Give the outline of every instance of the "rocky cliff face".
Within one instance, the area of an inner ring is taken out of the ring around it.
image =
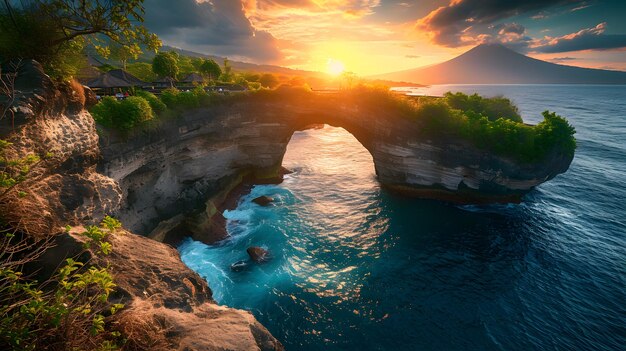
[[[51,271],[58,267],[65,257],[72,257],[82,250],[80,236],[63,233],[65,224],[76,226],[100,221],[104,215],[114,212],[128,199],[128,187],[123,192],[115,180],[96,171],[96,165],[100,157],[99,140],[92,117],[84,108],[94,100],[91,92],[79,85],[56,84],[47,77],[36,62],[22,62],[17,71],[15,98],[0,95],[0,103],[10,105],[13,112],[0,121],[0,138],[13,143],[6,156],[13,158],[34,154],[39,155],[52,154],[33,168],[26,181],[18,185],[17,189],[0,198],[0,211],[2,218],[24,233],[39,237],[54,236],[56,247],[47,251],[41,258],[41,272]],[[114,298],[126,306],[116,318],[119,325],[133,326],[124,332],[140,345],[153,345],[149,349],[187,350],[283,350],[282,345],[248,312],[217,305],[212,299],[211,291],[204,280],[182,263],[176,250],[166,244],[127,232],[112,237],[113,253],[105,258],[118,288]],[[25,197],[17,196],[18,191],[27,192]]]
[[[277,177],[289,141],[294,131],[305,129],[309,126],[324,123],[344,128],[356,137],[371,154],[379,181],[389,190],[407,195],[463,203],[519,202],[524,194],[536,186],[567,170],[572,158],[566,155],[556,154],[541,162],[525,164],[489,153],[457,138],[428,139],[421,134],[416,124],[393,111],[383,110],[356,100],[344,99],[331,95],[294,95],[285,100],[246,97],[218,106],[184,112],[180,118],[163,121],[158,125],[123,139],[111,135],[100,139],[103,156],[100,171],[118,181],[125,198],[117,215],[135,231],[160,240],[174,240],[172,233],[181,233],[209,243],[223,238],[226,233],[218,228],[222,220],[218,208],[226,193],[248,176],[258,179]]]

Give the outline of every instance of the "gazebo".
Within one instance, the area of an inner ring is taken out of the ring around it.
[[[102,74],[97,78],[87,82],[86,85],[91,88],[110,89],[121,88],[125,88],[137,86],[145,86],[146,83],[129,73],[121,69],[115,69]]]

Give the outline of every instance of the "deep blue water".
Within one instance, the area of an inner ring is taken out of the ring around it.
[[[626,86],[508,86],[434,86],[425,92],[434,96],[449,90],[508,96],[518,105],[526,121],[538,123],[545,108],[567,117],[577,130],[578,150],[569,171],[531,192],[521,205],[474,207],[400,198],[381,190],[375,178],[371,156],[348,132],[333,127],[296,133],[289,144],[283,165],[294,171],[283,184],[257,186],[241,200],[238,209],[228,212],[230,239],[211,247],[189,240],[179,248],[184,262],[208,280],[218,303],[249,310],[290,350],[625,350],[626,340]],[[270,250],[275,258],[265,265],[254,265],[246,272],[231,272],[229,264],[247,258],[245,249],[255,244]],[[278,201],[272,206],[263,208],[250,202],[259,195],[270,195]]]

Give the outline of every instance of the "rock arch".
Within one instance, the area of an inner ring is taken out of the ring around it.
[[[304,97],[285,100],[244,97],[216,106],[186,111],[180,118],[163,121],[157,128],[137,133],[125,140],[109,135],[101,136],[102,159],[100,171],[118,181],[125,195],[125,201],[118,215],[132,230],[162,240],[175,228],[189,233],[197,239],[210,242],[223,235],[223,219],[218,208],[230,191],[246,177],[262,181],[279,177],[283,157],[292,134],[314,124],[327,124],[343,128],[354,136],[372,155],[377,177],[383,187],[397,193],[458,203],[480,203],[519,202],[523,195],[538,185],[567,170],[573,157],[556,154],[538,163],[520,163],[478,148],[466,141],[453,138],[430,139],[420,135],[417,125],[404,117],[397,111],[372,108],[353,100],[346,100],[331,94],[309,94]]]

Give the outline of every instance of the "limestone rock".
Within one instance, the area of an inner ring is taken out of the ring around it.
[[[384,188],[405,195],[461,203],[519,202],[524,195],[535,187],[567,170],[573,157],[555,152],[542,161],[523,163],[487,152],[466,141],[453,137],[429,138],[424,136],[417,125],[397,112],[373,107],[365,102],[338,98],[332,94],[320,94],[298,99],[267,101],[246,97],[230,103],[186,111],[178,118],[159,121],[160,125],[149,133],[138,133],[125,140],[112,133],[103,132],[100,140],[103,158],[99,166],[102,173],[118,181],[124,195],[124,206],[115,214],[134,231],[147,236],[162,222],[177,218],[179,230],[207,243],[224,235],[212,235],[206,229],[219,220],[216,209],[230,190],[250,176],[260,180],[280,178],[282,160],[292,134],[311,125],[326,123],[346,129],[371,153],[378,179]]]

